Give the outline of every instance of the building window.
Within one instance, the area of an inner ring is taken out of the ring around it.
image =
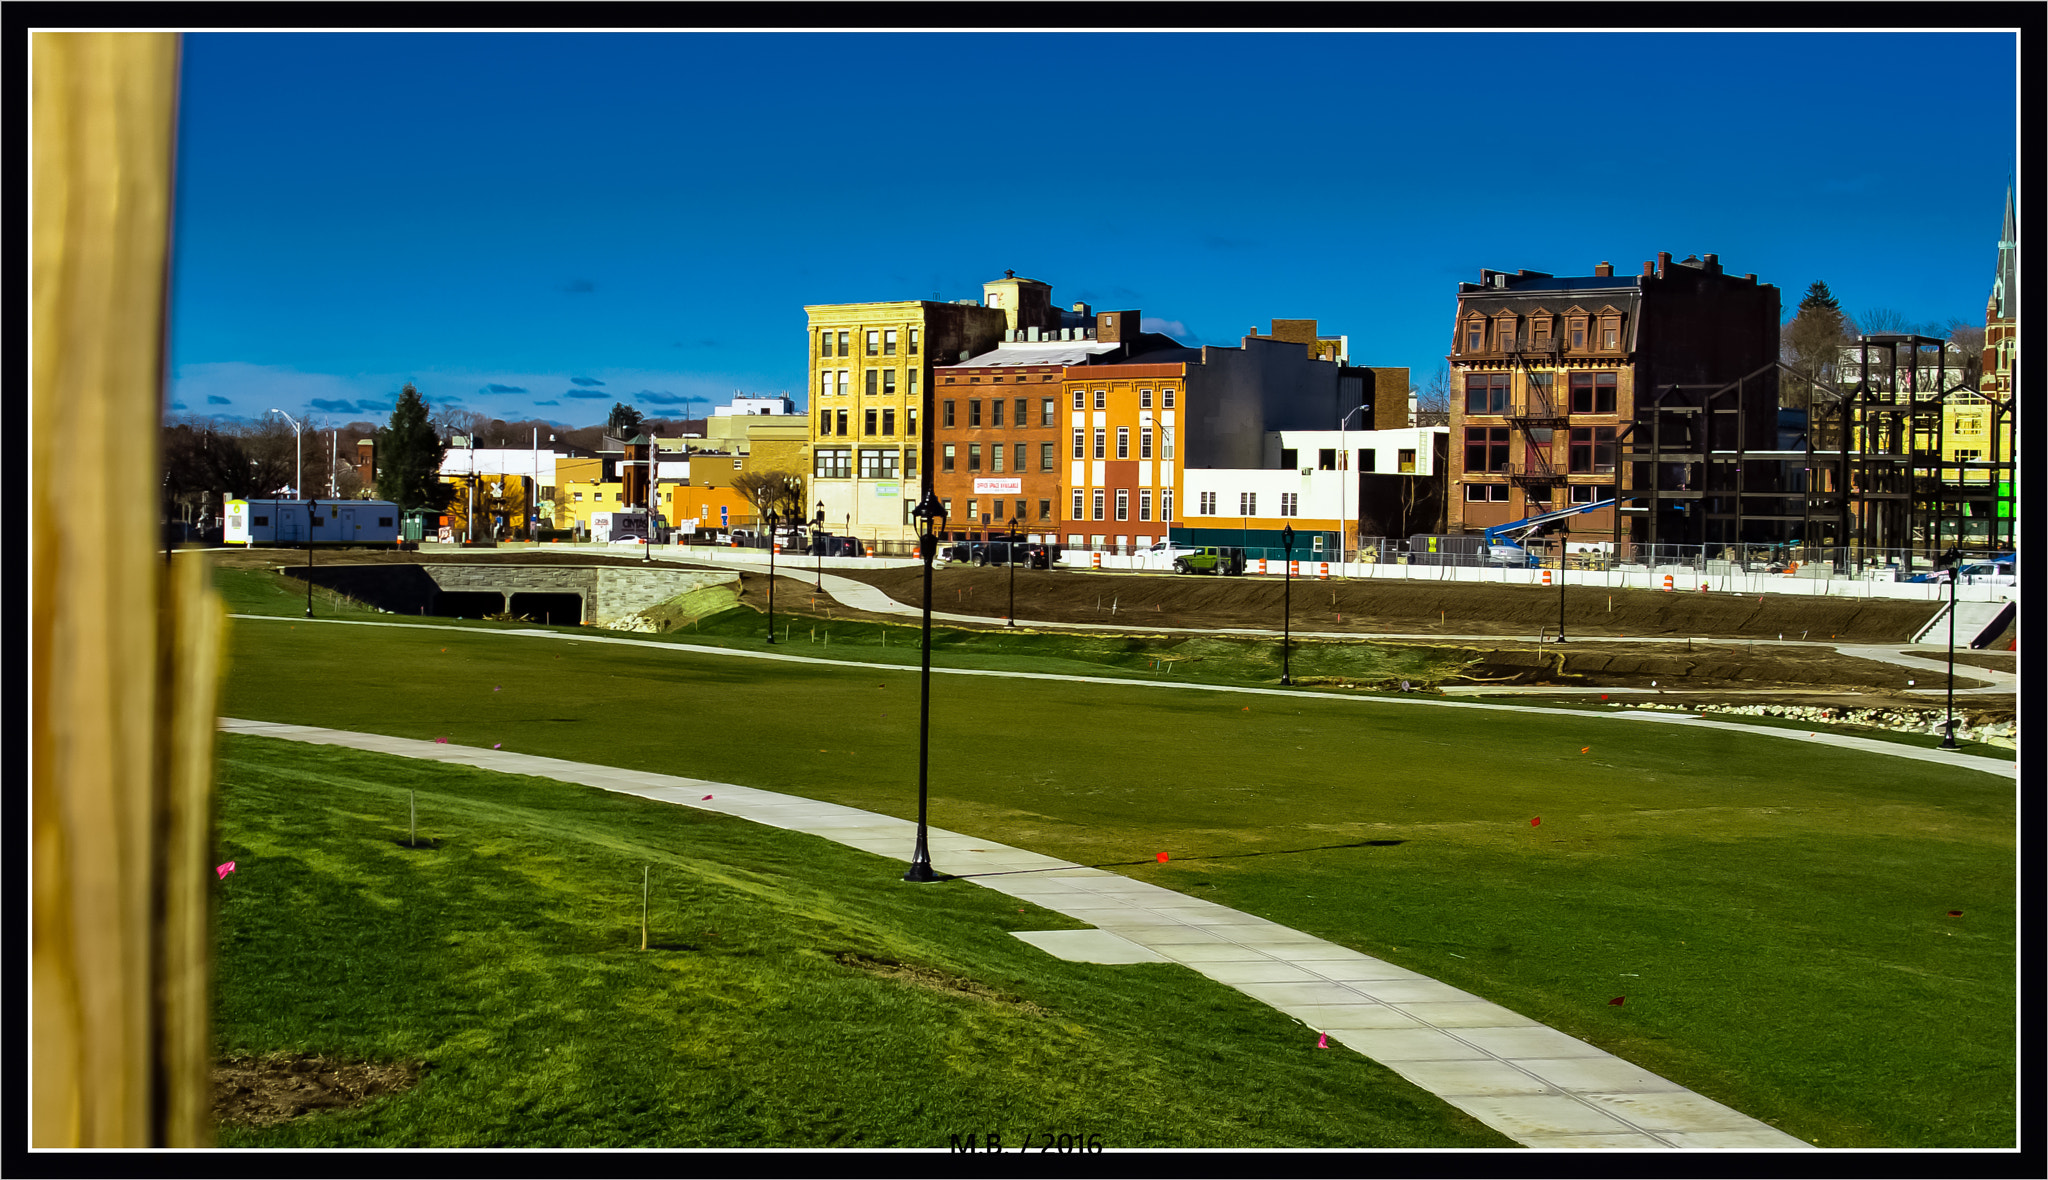
[[[1040,425],[1046,427],[1056,426],[1056,404],[1053,398],[1042,399],[1041,408],[1041,420]]]
[[[1619,345],[1619,317],[1603,317],[1600,322],[1600,349],[1608,351],[1618,350]]]
[[[970,399],[968,403],[968,428],[979,428],[982,423],[982,403],[980,399]]]
[[[942,401],[942,422],[944,427],[952,429],[955,425],[955,402],[950,399]]]
[[[836,412],[836,434],[843,436],[848,435],[848,410],[839,408]]]
[[[866,356],[873,357],[878,356],[878,338],[880,334],[876,331],[871,330],[866,332]]]
[[[979,504],[978,499],[969,499],[966,504],[967,518],[970,524],[978,522],[981,517],[978,510]]]
[[[1174,456],[1174,450],[1173,431],[1171,426],[1166,426],[1162,438],[1161,457],[1165,460],[1172,460]]]
[[[821,373],[819,393],[821,398],[828,398],[832,395],[834,386],[833,377],[830,372]]]
[[[969,444],[968,451],[968,472],[977,472],[981,470],[981,444]]]
[[[1117,430],[1117,459],[1126,461],[1129,457],[1130,429],[1126,426],[1119,426]]]
[[[821,436],[830,436],[832,432],[831,429],[831,415],[830,411],[821,411],[820,418],[819,432]]]
[[[1469,374],[1466,379],[1466,413],[1484,415],[1506,415],[1508,411],[1508,401],[1510,374],[1505,373]]]
[[[1152,391],[1149,389],[1141,389],[1139,393],[1140,400],[1139,404],[1141,409],[1147,409],[1152,408]]]
[[[1129,491],[1124,489],[1118,489],[1116,493],[1115,511],[1116,511],[1115,519],[1119,521],[1127,521],[1129,517]]]
[[[1105,515],[1105,494],[1104,489],[1092,489],[1092,512],[1094,520],[1103,520]]]
[[[1336,470],[1336,450],[1331,448],[1319,449],[1318,469],[1325,471]]]
[[[1507,470],[1509,429],[1505,427],[1467,427],[1465,469],[1469,472],[1503,472]]]
[[[851,455],[850,448],[842,447],[817,449],[814,471],[817,478],[846,478],[850,477]]]
[[[1574,427],[1569,430],[1569,472],[1581,474],[1611,474],[1615,466],[1615,426],[1597,427]]]
[[[867,396],[875,396],[878,392],[880,371],[876,369],[867,369],[865,373],[865,392]]]
[[[919,346],[920,330],[911,328],[908,332],[908,355],[914,356],[919,355]]]
[[[892,397],[896,395],[897,389],[897,379],[898,373],[892,369],[883,371],[882,384],[882,392],[884,396]]]
[[[1595,502],[1597,488],[1593,485],[1571,485],[1569,489],[1569,503],[1573,505],[1591,504]]]
[[[848,396],[850,391],[850,370],[839,370],[837,374],[837,395],[843,397]],[[841,337],[842,349],[844,348],[844,333]]]
[[[1083,491],[1076,489],[1072,494],[1072,520],[1085,520],[1085,499]]]
[[[1570,412],[1575,413],[1614,414],[1617,410],[1617,373],[1574,373],[1570,375]]]
[[[883,330],[883,356],[896,356],[898,334],[896,330]]]
[[[1538,351],[1546,351],[1550,343],[1552,327],[1550,317],[1532,317],[1530,330],[1532,346]]]
[[[1150,425],[1141,426],[1140,439],[1140,459],[1149,460],[1153,458],[1153,431]]]
[[[1106,431],[1102,428],[1096,428],[1094,434],[1093,457],[1099,460],[1105,458],[1106,440]]]
[[[1078,389],[1073,392],[1073,410],[1085,410],[1085,392]]]
[[[1077,429],[1072,431],[1072,458],[1078,460],[1085,458],[1084,450],[1085,444],[1084,440],[1085,436],[1084,431]]]
[[[1175,390],[1171,388],[1165,388],[1161,390],[1162,404],[1164,408],[1170,409],[1175,407]]]
[[[882,427],[881,434],[888,436],[896,435],[895,424],[896,410],[892,408],[887,408],[882,411]]]
[[[1013,471],[1020,474],[1029,470],[1027,459],[1027,443],[1015,443],[1013,447]]]
[[[1149,489],[1140,489],[1139,494],[1139,521],[1151,521],[1153,508],[1153,492]]]
[[[1212,516],[1216,514],[1216,493],[1210,491],[1200,492],[1198,514]]]
[[[1055,444],[1050,442],[1040,443],[1040,456],[1039,471],[1044,472],[1049,472],[1053,470],[1055,459]]]
[[[1002,444],[998,443],[990,447],[991,472],[999,474],[1004,472],[1005,449]]]
[[[1040,499],[1038,502],[1038,520],[1043,521],[1047,521],[1051,520],[1051,500],[1047,499]]]
[[[1465,351],[1475,353],[1483,350],[1485,327],[1484,318],[1475,317],[1468,321],[1466,335],[1466,346]]]
[[[1570,328],[1570,347],[1574,350],[1583,350],[1586,344],[1587,320],[1583,317],[1574,317],[1569,320]]]
[[[917,407],[913,406],[906,409],[906,435],[913,438],[918,437],[918,415],[919,411]]]
[[[1281,493],[1280,516],[1285,517],[1298,516],[1298,493]]]
[[[819,353],[820,357],[833,357],[833,333],[829,331],[819,331],[820,340]]]
[[[1094,393],[1094,398],[1093,407],[1097,410],[1101,410],[1106,409],[1106,391],[1098,389]]]
[[[913,446],[904,451],[904,470],[907,478],[914,478],[918,472],[920,450]],[[910,506],[906,504],[906,508]]]
[[[1516,318],[1510,315],[1501,317],[1495,321],[1495,352],[1512,352],[1516,333]]]
[[[1280,469],[1295,469],[1298,465],[1298,450],[1293,448],[1282,448],[1280,452]]]
[[[1001,428],[1004,424],[1004,410],[1005,404],[1002,399],[994,399],[991,403],[991,418],[990,425],[994,428]]]
[[[1240,516],[1256,516],[1256,492],[1240,492]]]
[[[1366,448],[1358,452],[1360,465],[1359,470],[1366,473],[1372,473],[1376,471],[1376,449]]]
[[[1018,398],[1015,402],[1015,409],[1013,425],[1019,428],[1025,427],[1028,423],[1029,399]]]
[[[863,449],[860,454],[860,474],[863,479],[897,479],[898,452],[893,449]]]
[[[1509,485],[1502,483],[1469,483],[1465,485],[1467,502],[1490,502],[1505,503],[1509,501]]]
[[[943,445],[942,454],[942,472],[951,473],[955,471],[956,457],[956,448],[955,444],[948,443]]]

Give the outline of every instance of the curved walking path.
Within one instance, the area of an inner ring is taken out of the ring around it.
[[[1725,646],[1821,647],[1852,657],[1892,664],[1947,677],[1946,647],[1905,643],[1887,645],[1841,644],[1811,641],[1692,638],[1695,644]],[[842,606],[875,614],[921,618],[921,607],[900,602],[878,588],[858,580],[794,565],[776,570],[778,576],[814,582]],[[1040,630],[1240,635],[1275,638],[1283,633],[1278,629],[1239,627],[1195,628],[1151,625],[1141,622],[1119,623],[1054,622],[1018,620],[1020,626]],[[1438,633],[1397,633],[1321,632],[1304,630],[1291,632],[1305,638],[1344,640],[1377,639],[1498,642],[1515,642],[1527,637],[1492,635],[1450,635]],[[2015,673],[1959,664],[1956,674],[1960,683],[1976,682],[1981,687],[1956,687],[1955,695],[2013,695],[2018,687]],[[738,572],[766,573],[761,562],[730,561],[693,555],[680,561]],[[1673,643],[1686,637],[1645,637],[1588,636],[1570,638],[1569,643]],[[934,621],[985,626],[1000,624],[1002,618],[933,610]],[[1462,693],[1558,692],[1571,690],[1494,688],[1461,686],[1454,691]],[[1943,687],[1908,689],[1912,696],[1946,695],[1945,681]],[[1716,690],[1721,691],[1779,693],[1783,690]]]
[[[1525,1146],[1547,1148],[1809,1148],[1805,1142],[1557,1030],[1407,969],[1242,912],[1108,872],[942,829],[927,828],[934,866],[953,876],[1092,924],[1093,930],[1022,932],[1017,936],[1063,958],[1094,962],[1175,962],[1268,1005],[1374,1060]],[[728,784],[459,745],[221,717],[221,731],[354,749],[576,783],[803,832],[906,863],[915,839],[915,823],[854,808]]]

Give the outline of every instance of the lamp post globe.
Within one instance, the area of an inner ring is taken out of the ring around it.
[[[919,551],[923,569],[922,653],[918,771],[918,825],[911,864],[903,879],[910,882],[927,883],[939,880],[930,863],[927,831],[929,717],[930,691],[932,569],[940,532],[945,522],[945,508],[932,491],[928,490],[912,514],[918,526]]]

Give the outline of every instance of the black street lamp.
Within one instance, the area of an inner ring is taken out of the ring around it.
[[[1560,594],[1559,605],[1559,626],[1557,642],[1566,642],[1565,627],[1565,604],[1564,577],[1568,559],[1568,542],[1569,532],[1568,525],[1560,523],[1559,528],[1560,537],[1558,569],[1558,581]]]
[[[313,619],[313,556],[312,533],[314,516],[317,510],[317,502],[309,499],[308,504],[307,555],[307,570],[306,575],[307,595],[306,618]]]
[[[1015,627],[1014,594],[1019,518],[1013,516],[1009,523],[1010,537],[1006,545],[1006,556],[1009,566],[1009,608],[1006,625],[1010,627]]]
[[[903,880],[922,883],[939,880],[930,863],[927,835],[927,785],[930,687],[932,570],[938,542],[938,533],[944,528],[945,514],[943,505],[929,489],[912,514],[918,523],[919,549],[923,565],[922,664],[918,769],[918,826],[912,862]]]
[[[822,593],[822,560],[825,548],[823,534],[825,523],[824,505],[821,500],[817,505],[817,512],[811,528],[813,545],[818,558],[818,590]]]
[[[1291,685],[1290,649],[1291,645],[1291,576],[1292,572],[1291,549],[1294,538],[1294,530],[1290,526],[1283,526],[1282,537],[1285,556],[1284,576],[1283,639],[1283,675],[1281,681],[1282,686]]]
[[[773,629],[774,603],[775,554],[776,546],[775,536],[778,519],[777,514],[771,510],[766,515],[765,519],[767,524],[770,556],[770,564],[768,584],[768,631],[767,642],[773,645],[776,641]]]
[[[1945,725],[1945,736],[1938,749],[1953,751],[1960,750],[1955,735],[1956,725],[1953,706],[1954,686],[1955,620],[1957,597],[1956,586],[1960,577],[1961,555],[1959,549],[1953,546],[1938,560],[1937,566],[1947,568],[1950,594],[1948,653],[1947,719]]]

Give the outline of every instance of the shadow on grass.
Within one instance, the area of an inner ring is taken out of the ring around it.
[[[1373,840],[1287,849],[1279,849],[1250,852],[1187,856],[1176,858],[1177,863],[1282,856],[1311,852],[1371,847],[1391,847],[1406,844],[1407,840],[1393,839],[1389,840]],[[942,880],[1019,875],[1058,871],[1054,869],[1040,869],[962,874],[938,874]],[[1078,867],[1101,869],[1112,869],[1120,867],[1136,867],[1161,863],[1155,859],[1097,863]]]

